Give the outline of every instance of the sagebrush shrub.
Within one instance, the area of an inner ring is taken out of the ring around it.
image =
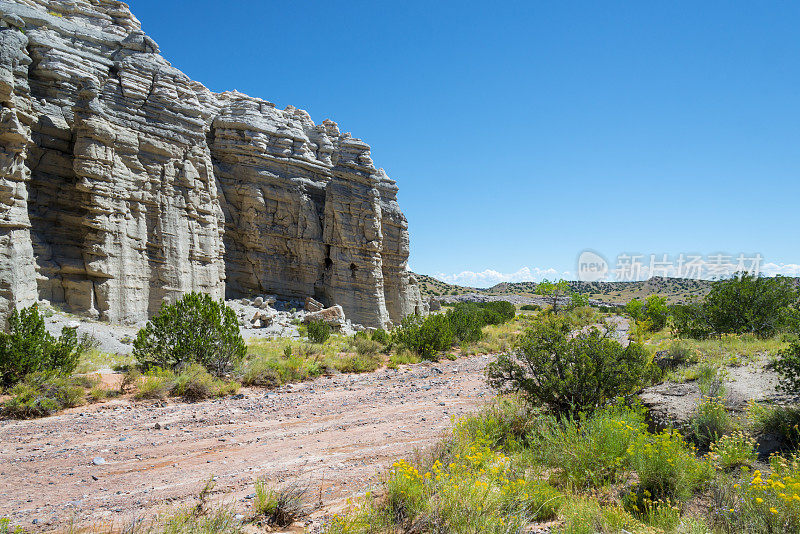
[[[666,350],[659,352],[660,360],[656,363],[664,370],[674,370],[694,360],[695,356],[694,352],[683,342],[676,340],[669,344]]]
[[[540,418],[533,407],[516,396],[499,396],[496,401],[483,408],[476,416],[465,418],[458,422],[453,431],[455,437],[462,441],[481,441],[487,443],[493,448],[498,447],[508,451],[514,451],[527,444],[529,434],[539,423]]]
[[[162,306],[158,314],[149,321],[139,332],[133,346],[133,355],[144,370],[156,367],[175,370],[191,363],[199,363],[216,376],[221,376],[230,371],[246,354],[246,347],[239,330],[238,320],[234,311],[222,302],[214,301],[210,296],[193,292],[185,295],[174,304]]]
[[[52,372],[58,374],[67,375],[74,371],[81,353],[86,349],[79,342],[75,328],[64,327],[58,340],[46,331],[44,319],[38,311],[38,306],[34,304],[30,307],[20,310],[14,310],[8,320],[9,332],[0,332],[0,381],[4,387],[12,386],[31,373]]]
[[[401,347],[390,355],[388,366],[389,368],[396,369],[398,365],[405,365],[419,363],[420,359],[418,355],[405,347]]]
[[[187,366],[178,373],[163,369],[155,368],[137,379],[138,390],[134,397],[138,399],[164,399],[170,396],[181,397],[189,401],[198,401],[203,399],[222,396],[237,393],[240,383],[233,381],[226,381],[213,376],[200,364],[195,363]]]
[[[347,356],[337,360],[336,365],[337,370],[344,373],[360,373],[373,371],[380,367],[382,360],[380,357],[373,353],[374,354],[359,354]]]
[[[519,392],[534,404],[543,404],[558,417],[577,417],[580,412],[588,413],[615,397],[629,395],[640,389],[650,364],[650,356],[642,346],[634,343],[624,347],[607,333],[594,328],[571,335],[569,324],[560,317],[555,316],[536,323],[523,334],[517,350],[510,354],[501,354],[496,361],[489,366],[488,375],[490,384],[499,389]]]
[[[175,374],[171,371],[158,368],[152,368],[146,374],[141,376],[137,383],[137,391],[135,395],[135,399],[167,399],[174,384]]]

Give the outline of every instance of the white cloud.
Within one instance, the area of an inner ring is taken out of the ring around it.
[[[728,278],[740,271],[744,271],[769,277],[777,275],[794,276],[800,276],[800,265],[794,264],[754,262],[746,259],[742,264],[736,257],[730,256],[723,263],[711,256],[680,267],[674,259],[668,265],[656,266],[651,269],[651,265],[645,262],[637,269],[631,270],[629,265],[621,269],[619,263],[613,266],[609,274],[611,280],[623,281],[630,280],[645,280],[651,276],[661,276],[710,280]]]
[[[447,283],[470,287],[487,288],[502,282],[513,282],[540,281],[545,278],[550,279],[574,279],[573,273],[566,271],[560,272],[552,268],[541,269],[525,267],[511,273],[505,273],[492,269],[486,269],[480,272],[468,271],[463,271],[459,273],[436,273],[431,276]],[[737,269],[737,265],[733,263],[722,269],[717,265],[702,258],[694,264],[696,269],[687,270],[685,266],[681,271],[673,264],[653,269],[653,275],[658,276],[698,278],[705,279],[713,279],[731,276]],[[768,263],[760,264],[759,271],[762,276],[771,276],[780,275],[800,277],[800,264]],[[605,279],[609,281],[644,280],[650,277],[650,266],[647,262],[643,262],[636,271],[635,275],[615,271],[615,265],[611,265],[608,275]]]
[[[761,270],[762,273],[768,276],[782,275],[789,276],[800,276],[800,264],[795,264],[773,263],[769,262],[762,265]]]
[[[567,279],[571,277],[571,273],[567,272],[560,272],[553,268],[543,269],[536,268],[532,269],[526,266],[512,273],[504,273],[491,269],[487,269],[481,272],[465,271],[458,273],[451,274],[443,273],[436,273],[431,276],[448,283],[466,286],[483,288],[492,286],[502,282],[515,282],[540,281],[544,278],[554,279],[563,278]]]

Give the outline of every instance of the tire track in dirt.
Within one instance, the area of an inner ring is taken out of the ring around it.
[[[45,531],[59,529],[74,519],[77,526],[121,525],[135,517],[148,517],[171,506],[194,503],[194,496],[211,476],[217,477],[216,498],[235,503],[244,513],[249,509],[254,479],[262,476],[276,483],[296,481],[307,486],[315,501],[321,496],[324,509],[336,509],[348,497],[359,494],[378,484],[382,474],[391,462],[439,439],[451,423],[451,418],[472,411],[491,397],[483,374],[490,357],[475,356],[452,361],[408,366],[398,370],[385,369],[360,375],[337,375],[274,390],[242,389],[243,395],[194,403],[146,403],[120,399],[97,405],[73,409],[53,417],[28,421],[0,421],[0,515],[29,530]]]

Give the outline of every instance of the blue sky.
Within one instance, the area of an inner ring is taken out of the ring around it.
[[[290,104],[307,110],[317,123],[328,117],[372,146],[374,162],[400,183],[399,201],[411,224],[411,268],[456,282],[486,285],[502,280],[574,275],[578,253],[589,247],[613,261],[621,253],[660,254],[761,254],[771,270],[800,274],[800,51],[800,2],[520,2],[502,3],[434,2],[247,2],[131,0],[131,8],[171,63],[215,91],[234,89],[286,106]]]

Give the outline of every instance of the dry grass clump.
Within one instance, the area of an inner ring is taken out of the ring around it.
[[[297,485],[290,485],[279,488],[270,486],[266,480],[258,479],[255,484],[254,511],[258,517],[263,517],[268,525],[283,527],[290,525],[304,513],[304,499],[307,489]]]
[[[137,399],[164,399],[170,396],[181,397],[189,401],[196,401],[208,398],[219,397],[237,393],[240,383],[213,377],[201,364],[190,364],[178,373],[156,368],[138,377],[135,384],[137,390],[134,396]]]

